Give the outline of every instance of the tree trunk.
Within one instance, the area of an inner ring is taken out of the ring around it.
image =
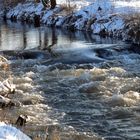
[[[51,9],[54,9],[56,5],[56,0],[50,0],[51,4]]]
[[[41,1],[39,0],[35,0],[36,3],[39,3]]]

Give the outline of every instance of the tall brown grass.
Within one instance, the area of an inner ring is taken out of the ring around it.
[[[130,14],[126,16],[127,15],[124,16],[125,28],[124,27],[125,31],[126,32],[127,32],[128,37],[132,40],[133,40],[134,43],[136,43],[140,44],[140,14],[138,13],[134,13]]]
[[[62,4],[60,6],[63,12],[64,11],[66,12],[64,13],[71,14],[75,11],[76,7],[76,5],[72,5]]]

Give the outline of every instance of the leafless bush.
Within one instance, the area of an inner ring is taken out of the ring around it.
[[[132,13],[131,15],[127,15],[127,17],[125,14],[124,18],[126,25],[128,25],[139,26],[140,28],[140,14],[138,13]]]
[[[138,13],[133,13],[133,14],[126,16],[125,14],[124,18],[125,24],[125,29],[127,33],[127,34],[131,39],[132,37],[132,40],[136,43],[140,43],[140,14]]]

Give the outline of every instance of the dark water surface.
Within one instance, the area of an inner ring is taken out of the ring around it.
[[[139,48],[114,39],[106,38],[101,38],[90,33],[78,32],[68,32],[70,31],[43,27],[37,28],[31,27],[17,23],[12,23],[9,22],[0,24],[0,52],[12,61],[10,62],[15,79],[13,77],[13,83],[17,84],[17,89],[15,97],[24,104],[19,108],[14,108],[11,112],[12,116],[16,116],[20,112],[29,116],[30,119],[27,124],[27,129],[30,128],[33,132],[36,130],[44,130],[44,126],[51,125],[56,126],[53,132],[51,127],[48,131],[52,136],[57,131],[62,140],[92,140],[96,139],[119,140],[140,140],[140,103],[140,53]],[[59,126],[62,129],[58,129]]]
[[[100,49],[116,47],[117,48],[119,43],[122,47],[124,43],[117,40],[114,40],[110,38],[100,38],[99,36],[95,36],[91,33],[78,32],[71,32],[64,29],[63,30],[45,27],[35,28],[33,26],[23,25],[23,23],[14,23],[14,24],[9,21],[6,22],[8,23],[1,23],[0,30],[0,50],[7,50],[12,51],[10,50],[19,51],[25,51],[26,49],[26,52],[33,51],[41,50],[44,52],[46,51],[48,56],[49,54],[54,60],[58,62],[69,63],[79,63],[100,62],[105,60],[99,56],[97,55],[100,55]],[[34,54],[38,57],[39,54]],[[29,59],[28,57],[27,55],[27,59]]]

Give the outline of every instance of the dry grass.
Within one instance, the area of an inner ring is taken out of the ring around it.
[[[132,39],[134,43],[136,43],[140,44],[140,14],[138,13],[133,13],[133,14],[126,16],[125,14],[124,18],[125,24],[125,29],[124,27],[125,31],[130,39],[131,41]]]
[[[62,10],[63,11],[64,11],[69,14],[74,12],[76,8],[76,5],[66,4],[68,3],[64,4],[61,4],[60,6]]]
[[[127,17],[125,14],[124,18],[126,25],[129,26],[131,25],[140,27],[140,13],[132,13],[131,15],[127,15]]]

